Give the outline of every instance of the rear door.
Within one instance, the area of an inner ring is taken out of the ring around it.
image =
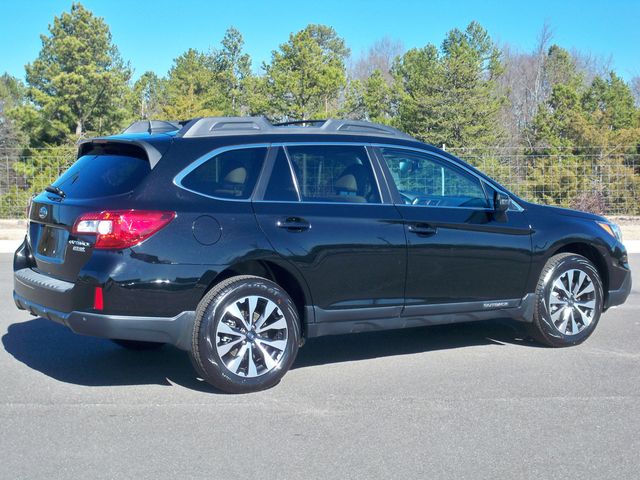
[[[80,215],[89,211],[98,211],[106,209],[113,199],[120,199],[130,194],[151,171],[150,164],[144,151],[138,147],[121,144],[103,144],[90,149],[53,183],[51,190],[59,189],[57,193],[45,191],[34,198],[30,209],[27,241],[34,256],[37,270],[57,278],[74,282],[78,273],[91,256],[92,248],[91,243],[75,237],[71,233],[74,223]]]
[[[308,283],[316,309],[316,321],[349,320],[398,316],[403,304],[406,261],[406,241],[400,214],[390,201],[389,193],[380,190],[368,152],[364,145],[342,144],[293,145],[272,147],[272,170],[269,181],[253,205],[260,226],[277,252],[296,267]]]
[[[440,312],[434,305],[461,304],[456,308],[468,309],[518,306],[524,294],[531,261],[531,232],[526,213],[515,206],[506,213],[494,212],[492,193],[488,185],[476,175],[444,157],[418,150],[393,147],[381,147],[376,150],[399,193],[397,206],[405,222],[408,247],[408,258],[405,315],[416,315]]]

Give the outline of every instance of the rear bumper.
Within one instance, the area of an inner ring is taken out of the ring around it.
[[[627,272],[620,288],[618,289],[608,291],[607,300],[605,305],[605,309],[615,306],[620,305],[624,303],[628,297],[631,291],[632,285],[632,277],[631,273],[628,269]]]
[[[173,317],[140,317],[98,314],[79,311],[62,312],[30,301],[14,291],[13,297],[17,307],[28,311],[34,315],[39,316],[69,327],[73,332],[84,335],[106,338],[168,343],[184,350],[190,350],[192,330],[195,312],[191,311],[183,312]]]

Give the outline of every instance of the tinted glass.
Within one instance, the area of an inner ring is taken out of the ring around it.
[[[252,193],[263,164],[267,150],[266,148],[248,148],[226,151],[206,161],[187,175],[181,182],[184,187],[203,194],[220,198],[241,199],[248,199]]]
[[[95,155],[89,154],[81,157],[61,176],[52,184],[63,190],[68,198],[95,198],[126,193],[133,190],[151,170],[149,163],[145,158],[117,155]]]
[[[284,150],[280,146],[274,165],[264,196],[264,200],[279,201],[298,201],[298,196],[296,192],[288,161]]]
[[[489,204],[479,179],[455,167],[424,154],[400,149],[386,149],[382,149],[384,158],[390,170],[397,187],[405,203],[417,205],[460,207],[477,207],[488,208]]]
[[[355,146],[315,145],[313,146],[292,146],[287,148],[294,172],[297,178],[303,201],[343,202],[356,203],[380,203],[380,198],[369,159],[364,147]]]

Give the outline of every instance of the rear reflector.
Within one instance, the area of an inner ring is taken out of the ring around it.
[[[176,212],[158,211],[123,210],[109,211],[95,212],[84,214],[77,219],[73,228],[73,234],[80,235],[96,235],[95,249],[124,249],[138,244],[151,236],[167,225],[176,216]]]
[[[102,287],[95,287],[94,294],[94,304],[93,306],[94,310],[103,310],[104,308],[103,291]]]

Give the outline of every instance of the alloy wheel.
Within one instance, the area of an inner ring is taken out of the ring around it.
[[[288,334],[287,322],[280,308],[272,300],[259,296],[246,296],[232,302],[225,310],[216,328],[215,344],[218,355],[228,370],[236,375],[244,377],[256,377],[266,374],[279,366],[286,350]]]
[[[548,301],[550,317],[555,328],[563,335],[570,336],[578,334],[592,323],[596,310],[596,295],[595,288],[592,278],[584,271],[577,269],[571,269],[564,272],[553,281],[550,292]]]

